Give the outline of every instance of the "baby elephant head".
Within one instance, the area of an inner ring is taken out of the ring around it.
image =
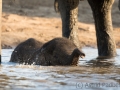
[[[84,58],[85,56],[85,54],[77,48],[75,50],[74,48],[74,52],[73,50],[71,57],[72,57],[72,65],[77,65],[79,60],[79,57]]]

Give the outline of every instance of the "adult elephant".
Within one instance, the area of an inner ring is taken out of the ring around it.
[[[114,57],[116,54],[116,47],[115,42],[113,36],[113,30],[111,16],[111,9],[114,2],[114,0],[88,0],[89,5],[90,5],[93,12],[93,16],[95,21],[96,35],[97,39],[98,53],[99,57],[103,57],[107,58],[110,57]],[[78,33],[78,27],[77,23],[78,17],[78,10],[79,0],[55,0],[55,9],[60,12],[62,20],[62,36],[65,37],[69,38],[71,40],[78,46],[79,46]]]

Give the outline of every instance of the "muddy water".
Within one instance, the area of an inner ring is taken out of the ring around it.
[[[120,90],[120,49],[117,49],[117,54],[119,55],[113,59],[109,60],[110,62],[107,61],[107,64],[104,64],[101,63],[97,65],[95,62],[95,64],[91,63],[85,63],[97,57],[97,50],[95,49],[89,48],[85,48],[82,50],[86,53],[86,57],[84,59],[80,59],[78,66],[71,66],[73,67],[67,66],[46,66],[20,65],[16,63],[13,63],[9,62],[11,54],[13,50],[11,49],[3,49],[2,52],[2,63],[0,67],[0,90],[62,90],[60,89],[67,90],[81,90],[79,89],[88,90]],[[106,63],[106,61],[102,61],[104,62]]]

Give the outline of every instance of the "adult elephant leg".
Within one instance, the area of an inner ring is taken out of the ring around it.
[[[62,21],[62,36],[68,38],[73,41],[76,45],[78,47],[79,47],[79,43],[78,32],[78,24],[77,26],[78,18],[78,10],[79,0],[58,0],[58,9],[61,15]]]
[[[115,56],[116,54],[116,47],[115,42],[113,36],[113,30],[111,16],[111,9],[114,2],[114,0],[88,0],[89,3],[92,9],[95,22],[96,33],[97,39],[98,52],[99,56],[102,56],[106,58]]]

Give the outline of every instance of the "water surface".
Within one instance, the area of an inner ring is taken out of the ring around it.
[[[109,60],[111,61],[115,61],[109,64],[101,65],[101,62],[99,65],[95,65],[91,63],[86,63],[95,58],[98,56],[97,53],[97,49],[88,48],[84,48],[83,51],[84,53],[85,51],[86,56],[84,59],[80,59],[78,66],[46,66],[28,65],[20,65],[16,63],[9,62],[11,54],[13,50],[14,49],[3,49],[2,52],[2,63],[0,67],[0,90],[43,90],[62,90],[60,89],[69,90],[77,90],[75,89],[81,90],[79,89],[88,90],[112,90],[119,90],[120,88],[120,49],[117,49],[117,54],[118,54],[116,58]]]

